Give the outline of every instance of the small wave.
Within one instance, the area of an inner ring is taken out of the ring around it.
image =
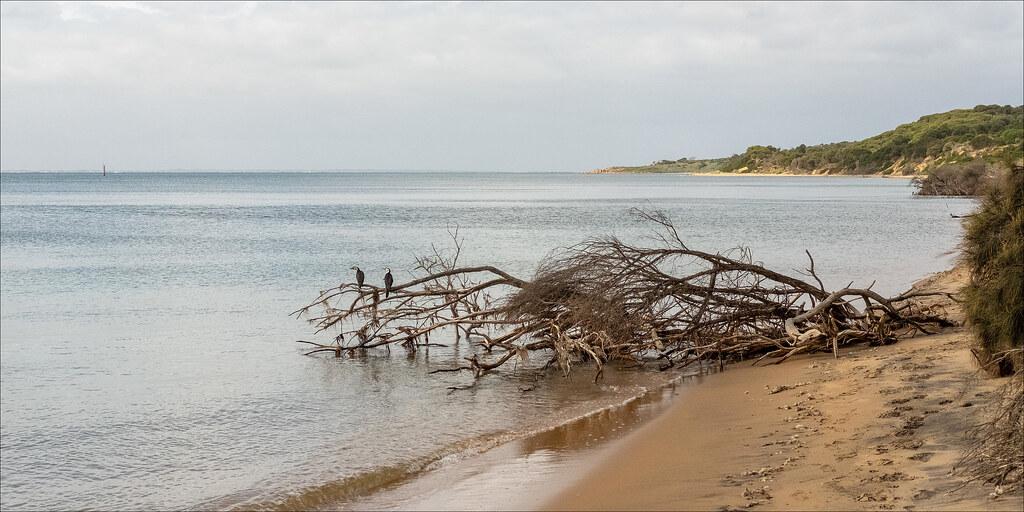
[[[200,510],[213,509],[244,510],[307,510],[347,501],[407,480],[432,469],[437,466],[474,454],[483,452],[517,438],[520,436],[513,432],[495,432],[460,441],[442,448],[428,455],[409,461],[381,467],[302,489],[298,491],[275,496],[244,499],[237,495],[225,497],[199,505],[194,508]]]
[[[521,431],[497,431],[469,438],[443,447],[425,456],[396,464],[384,466],[288,493],[242,501],[228,497],[196,507],[200,509],[215,508],[234,510],[305,510],[336,506],[402,483],[439,468],[485,452],[510,442],[537,436],[626,407],[640,400],[654,400],[658,392],[674,387],[686,375],[678,375],[652,390],[644,386],[637,387],[632,395],[578,415],[560,419],[555,423]]]

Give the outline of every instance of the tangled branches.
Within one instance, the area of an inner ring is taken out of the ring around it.
[[[1017,484],[1018,488],[1024,486],[1024,369],[1009,377],[1008,381],[998,392],[999,399],[991,408],[991,416],[967,432],[973,441],[970,449],[965,452],[957,464],[957,469],[969,476],[969,481],[978,480],[997,485]],[[990,364],[998,366],[1000,358],[1021,357],[1022,349],[1013,349],[997,355]]]
[[[901,337],[952,323],[940,314],[911,300],[927,293],[908,293],[887,299],[866,287],[827,291],[815,272],[812,257],[805,276],[810,281],[771,271],[754,262],[746,249],[718,255],[688,248],[664,214],[637,210],[633,213],[659,228],[656,247],[638,247],[614,238],[592,239],[554,254],[542,262],[532,282],[520,279],[492,266],[458,267],[461,241],[454,231],[455,253],[447,256],[435,248],[431,256],[417,259],[416,275],[423,276],[394,286],[392,296],[383,299],[379,288],[346,283],[325,292],[296,314],[316,312],[309,320],[319,331],[340,330],[333,344],[317,344],[310,354],[396,345],[415,351],[443,330],[454,332],[456,343],[463,339],[481,348],[460,367],[436,371],[472,371],[477,377],[516,358],[527,362],[533,352],[547,356],[545,367],[557,364],[567,375],[575,362],[593,362],[598,379],[605,364],[615,361],[641,365],[654,360],[664,369],[691,364],[695,361],[740,359],[757,355],[782,361],[798,353],[839,348],[854,343],[889,344]]]

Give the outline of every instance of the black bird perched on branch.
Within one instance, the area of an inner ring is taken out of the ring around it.
[[[386,267],[386,273],[384,277],[385,289],[385,298],[389,297],[390,291],[391,291],[394,280],[393,276],[392,276],[390,267]]]
[[[350,268],[356,271],[356,281],[358,288],[362,288],[365,278],[365,274],[358,266],[354,266]]]

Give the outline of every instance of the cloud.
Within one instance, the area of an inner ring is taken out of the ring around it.
[[[78,168],[114,152],[130,167],[340,168],[576,169],[666,157],[727,155],[755,142],[788,145],[861,137],[930,112],[983,103],[1021,103],[1024,85],[1024,3],[957,4],[607,3],[586,4],[394,3],[159,3],[119,2],[31,4],[5,2],[0,5],[0,91],[2,168]],[[108,137],[82,134],[104,126]]]

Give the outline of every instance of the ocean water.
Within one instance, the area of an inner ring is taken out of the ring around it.
[[[744,245],[769,267],[787,271],[806,267],[805,249],[811,251],[827,286],[838,287],[852,281],[892,295],[918,278],[950,266],[961,228],[950,216],[971,210],[969,199],[914,199],[907,181],[869,178],[707,177],[664,175],[349,172],[343,173],[112,173],[3,173],[0,179],[0,506],[5,510],[69,508],[132,509],[341,506],[434,468],[630,399],[674,377],[651,371],[613,371],[595,385],[584,367],[574,379],[522,373],[489,376],[474,389],[449,393],[448,386],[467,384],[469,376],[426,372],[456,363],[469,347],[436,348],[412,358],[402,351],[372,351],[356,357],[306,357],[294,340],[311,338],[310,326],[288,315],[325,289],[351,277],[349,267],[360,264],[370,281],[379,281],[386,265],[402,280],[416,255],[447,242],[447,228],[457,225],[465,238],[464,263],[492,263],[527,279],[548,251],[597,235],[613,234],[640,242],[650,230],[627,215],[632,206],[668,211],[690,247],[713,251]]]

